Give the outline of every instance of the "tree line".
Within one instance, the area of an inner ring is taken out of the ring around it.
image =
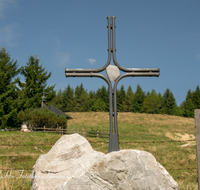
[[[176,105],[176,100],[171,90],[168,87],[163,94],[157,93],[154,89],[150,92],[144,92],[139,84],[138,84],[135,92],[134,93],[130,85],[126,92],[123,85],[117,91],[117,111],[120,112],[148,113],[151,114],[164,114],[181,116],[186,117],[194,117],[194,109],[200,109],[200,90],[198,85],[195,92],[190,90],[187,93],[186,100],[182,102],[180,106]],[[50,103],[65,112],[83,112],[92,111],[109,112],[109,89],[103,86],[96,91],[92,91],[87,92],[84,88],[82,83],[74,89],[69,85],[63,89],[60,89]]]
[[[83,86],[83,84],[78,85],[75,89],[70,86],[70,84],[62,90],[54,91],[55,85],[51,86],[47,85],[47,81],[51,76],[51,72],[48,73],[39,62],[40,60],[35,56],[30,56],[25,66],[19,67],[16,60],[11,59],[10,55],[3,47],[0,51],[0,107],[0,128],[20,126],[20,122],[17,116],[19,112],[31,108],[36,108],[41,107],[41,99],[44,92],[47,98],[47,103],[55,106],[64,112],[85,112],[89,111],[100,112],[109,112],[109,89],[103,86],[96,91],[87,91]],[[166,89],[163,95],[153,90],[150,92],[144,92],[138,83],[135,93],[132,89],[130,85],[126,92],[123,85],[117,91],[117,112],[124,112],[146,113],[155,114],[161,114],[176,115],[186,117],[194,117],[194,109],[200,109],[200,90],[198,85],[195,91],[188,90],[185,100],[178,107],[174,96],[170,89]],[[18,76],[21,75],[24,79],[22,82]]]

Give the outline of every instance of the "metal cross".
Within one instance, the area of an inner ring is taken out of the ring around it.
[[[123,78],[131,76],[134,77],[143,76],[147,76],[151,77],[152,76],[159,77],[160,72],[159,68],[125,68],[120,65],[117,61],[116,59],[115,38],[115,16],[111,16],[113,17],[107,16],[108,24],[108,59],[106,64],[102,67],[98,69],[70,69],[66,68],[65,73],[66,77],[97,77],[101,78],[107,82],[109,89],[109,102],[110,126],[109,143],[109,147],[108,152],[117,151],[119,150],[119,140],[118,136],[117,117],[117,85],[119,81]],[[108,77],[108,78],[104,75],[100,73],[98,73],[103,71],[106,70]],[[115,65],[110,65],[111,57],[111,53],[113,56],[113,61]],[[124,72],[127,72],[120,76],[119,69]],[[114,82],[115,80],[114,86],[114,90],[112,90],[112,86],[111,81]],[[111,30],[112,32],[112,48],[111,45]],[[112,100],[114,94],[114,104]],[[114,126],[113,125],[113,116],[114,118]],[[114,105],[114,113],[113,110],[113,103]]]

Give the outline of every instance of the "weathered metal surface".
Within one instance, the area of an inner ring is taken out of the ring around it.
[[[108,59],[106,64],[102,67],[98,69],[70,69],[66,68],[65,72],[65,76],[68,77],[97,77],[101,78],[106,81],[109,87],[109,101],[110,127],[109,144],[109,148],[108,152],[117,151],[119,150],[118,127],[117,126],[117,85],[119,81],[123,78],[131,76],[134,77],[142,76],[155,77],[159,77],[160,73],[160,69],[158,68],[125,68],[120,65],[117,61],[116,59],[115,36],[115,16],[110,17],[110,16],[107,17],[108,23]],[[111,59],[111,52],[113,56],[113,61],[116,67],[120,69],[121,71],[126,72],[120,76],[117,75],[119,74],[113,74],[115,75],[113,78],[109,76],[109,80],[105,75],[98,73],[104,71],[109,66]],[[110,81],[115,81],[114,86],[114,91],[112,91],[112,85]],[[113,104],[112,100],[114,94],[114,114],[113,111]],[[112,48],[111,45],[111,29],[112,31]],[[113,124],[113,115],[114,117],[114,127]],[[113,134],[113,130],[114,128],[114,132]],[[112,25],[111,23],[112,20]]]
[[[196,109],[194,112],[195,118],[195,125],[196,141],[196,147],[197,163],[198,179],[198,190],[200,190],[200,109]]]

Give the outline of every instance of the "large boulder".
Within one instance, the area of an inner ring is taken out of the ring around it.
[[[169,174],[156,160],[153,155],[145,151],[133,150],[124,150],[112,152],[105,155],[104,153],[94,151],[88,141],[83,137],[77,134],[65,135],[60,138],[48,153],[40,156],[33,167],[32,176],[32,190],[47,190],[51,189],[58,190],[114,190],[118,189],[121,190],[179,190],[178,185]]]

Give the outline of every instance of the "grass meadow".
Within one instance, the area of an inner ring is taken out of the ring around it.
[[[118,115],[118,126],[120,149],[135,149],[147,151],[153,154],[158,162],[163,166],[178,183],[180,190],[198,190],[197,177],[196,146],[194,119],[192,118],[185,118],[177,116],[172,116],[156,114],[123,113],[119,112]],[[17,131],[0,131],[0,189],[21,189],[25,190],[31,188],[30,177],[31,173],[31,169],[40,155],[48,152],[56,141],[60,138],[59,134],[37,132],[29,133],[25,133]],[[101,132],[109,133],[109,113],[103,112],[70,112],[69,115],[74,118],[68,121],[68,129],[72,129],[81,132],[85,126],[86,131],[94,130],[98,130]],[[106,153],[108,152],[108,138],[87,137],[94,150]]]

